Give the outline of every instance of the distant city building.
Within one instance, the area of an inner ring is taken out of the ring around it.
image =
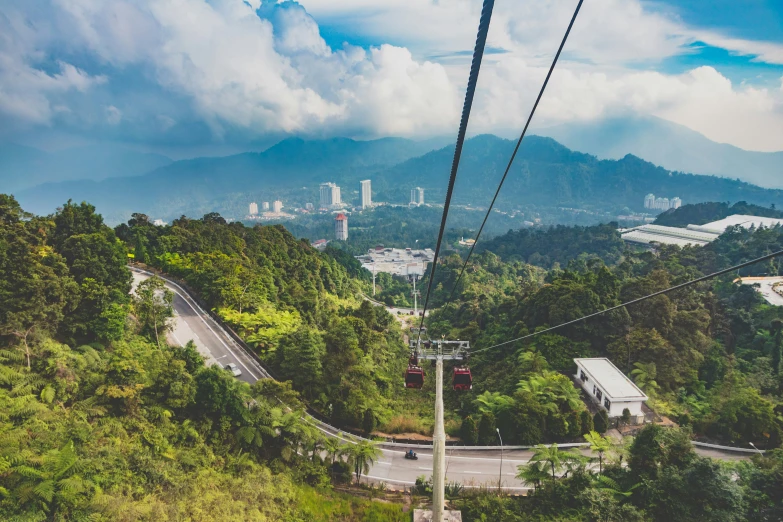
[[[253,202],[249,204],[249,215],[253,216],[258,214],[258,207],[257,203]]]
[[[269,202],[262,202],[262,211],[269,211],[270,207],[270,206]]]
[[[688,245],[697,246],[703,246],[715,240],[731,226],[738,226],[748,229],[770,228],[783,225],[783,219],[743,215],[733,215],[721,220],[701,225],[690,224],[685,228],[672,227],[649,224],[631,228],[622,233],[621,237],[624,241],[648,245],[655,243],[684,246]]]
[[[346,216],[341,212],[335,219],[335,236],[336,240],[342,241],[346,241],[348,238],[348,220]]]
[[[426,271],[427,265],[434,259],[434,252],[432,249],[416,250],[409,248],[404,249],[390,248],[385,248],[381,244],[371,249],[365,255],[357,256],[363,267],[371,271],[382,272],[409,278],[423,275]]]
[[[463,236],[459,242],[459,245],[464,246],[472,246],[475,244],[475,240],[471,238],[465,240]]]
[[[417,187],[411,190],[411,196],[410,205],[424,205],[424,188]]]
[[[311,203],[306,203],[305,208],[306,210],[310,211],[314,210],[314,205]]]
[[[361,206],[363,209],[368,208],[372,206],[371,185],[371,180],[364,180],[360,182],[361,186]]]
[[[679,208],[682,204],[680,197],[675,197],[670,200],[667,198],[657,197],[653,194],[648,194],[644,199],[644,208],[648,209],[667,210],[671,208]]]
[[[282,201],[278,200],[277,200],[273,202],[273,212],[276,213],[281,213],[282,211],[283,206]]]
[[[320,184],[320,207],[327,209],[336,207],[341,205],[341,192],[340,187],[335,184],[330,182]]]

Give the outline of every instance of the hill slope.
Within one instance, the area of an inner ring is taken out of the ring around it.
[[[224,157],[191,159],[179,161],[131,179],[95,181],[88,180],[46,184],[18,192],[19,199],[34,212],[48,213],[68,198],[93,201],[111,223],[126,220],[132,211],[141,211],[159,217],[173,218],[182,214],[199,215],[221,208],[215,202],[236,193],[262,192],[270,200],[291,189],[301,189],[303,184],[309,184],[307,196],[311,202],[317,195],[317,183],[325,181],[356,182],[369,172],[398,163],[431,150],[434,142],[419,142],[395,138],[387,138],[371,141],[357,141],[343,138],[309,141],[291,137],[260,153],[246,153]]]
[[[138,176],[171,163],[171,159],[163,155],[137,152],[120,146],[108,145],[77,147],[54,152],[46,152],[35,148],[8,143],[0,145],[0,192],[14,192],[49,182],[86,179],[93,180],[121,177]]]
[[[313,141],[288,139],[261,153],[249,153],[221,158],[201,158],[177,162],[140,177],[108,180],[100,182],[73,182],[45,185],[18,193],[20,201],[34,212],[47,213],[68,198],[93,201],[110,222],[123,221],[133,211],[141,211],[156,217],[172,218],[182,214],[199,215],[214,211],[239,214],[256,195],[268,201],[281,196],[286,206],[317,201],[319,182],[332,180],[343,186],[343,200],[358,202],[358,196],[352,194],[359,179],[371,178],[376,201],[407,204],[411,187],[425,187],[427,202],[443,201],[454,147],[447,147],[418,156],[425,145],[406,140],[390,139],[362,142],[344,139]],[[522,205],[579,207],[605,210],[642,209],[643,198],[648,193],[678,195],[686,202],[721,201],[743,201],[768,207],[771,203],[783,207],[783,191],[765,189],[731,179],[670,172],[631,155],[618,160],[600,160],[590,155],[572,151],[550,138],[531,136],[524,142],[498,202],[507,208]],[[454,197],[457,204],[486,205],[490,200],[515,143],[490,135],[480,135],[466,142]]]
[[[550,138],[531,136],[524,141],[499,199],[500,204],[515,206],[519,204],[610,208],[615,207],[642,210],[643,198],[648,193],[677,195],[687,202],[743,200],[764,206],[783,203],[783,191],[765,189],[739,181],[723,178],[670,172],[630,154],[619,160],[600,160],[590,155],[572,151]],[[490,201],[515,143],[490,135],[482,135],[469,140],[465,146],[454,196],[456,202],[483,205]],[[429,192],[428,201],[443,201],[453,150],[450,146],[410,160],[379,174],[374,188],[382,192],[379,198],[407,203],[407,194],[395,189],[399,185],[419,185]]]
[[[541,130],[541,134],[552,137],[570,148],[587,152],[606,159],[619,159],[630,153],[671,170],[726,177],[738,179],[764,187],[783,188],[783,152],[770,153],[749,151],[727,144],[713,142],[701,134],[680,125],[653,117],[641,118],[615,118],[594,122],[569,124]]]

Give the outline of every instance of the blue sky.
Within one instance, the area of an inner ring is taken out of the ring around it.
[[[287,135],[371,137],[387,136],[421,138],[452,133],[457,124],[481,0],[308,0],[276,2],[269,0],[29,0],[24,2],[0,1],[0,140],[20,141],[47,148],[106,140],[184,156],[204,151],[236,151],[260,147]],[[684,125],[715,140],[754,150],[783,150],[783,3],[779,0],[708,1],[586,0],[565,52],[535,119],[538,127],[627,115],[651,115]],[[497,0],[470,132],[516,133],[521,127],[577,0]]]

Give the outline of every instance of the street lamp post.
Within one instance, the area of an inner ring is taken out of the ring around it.
[[[763,456],[764,454],[763,452],[756,447],[753,443],[754,442],[749,442],[749,445],[755,449],[759,454],[759,455]]]
[[[502,474],[503,452],[503,443],[499,428],[495,428],[498,435],[500,441],[501,449],[500,469],[499,472],[499,481],[498,488],[500,492],[502,485]]]

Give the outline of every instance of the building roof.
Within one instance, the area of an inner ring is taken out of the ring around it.
[[[340,221],[348,220],[347,219],[347,218],[343,213],[339,213],[335,219],[335,220]]]
[[[577,358],[573,360],[588,372],[596,382],[611,399],[615,400],[626,399],[646,401],[648,398],[640,388],[635,384],[607,358]]]
[[[622,234],[622,239],[626,241],[647,244],[655,242],[665,244],[669,244],[682,246],[689,245],[703,246],[717,239],[718,234],[705,231],[699,231],[687,229],[649,224],[633,228],[629,231]]]
[[[783,225],[783,219],[745,215],[732,215],[723,219],[702,225],[688,225],[688,229],[709,232],[718,234],[722,234],[728,227],[738,225],[747,228],[773,227],[777,225]]]

